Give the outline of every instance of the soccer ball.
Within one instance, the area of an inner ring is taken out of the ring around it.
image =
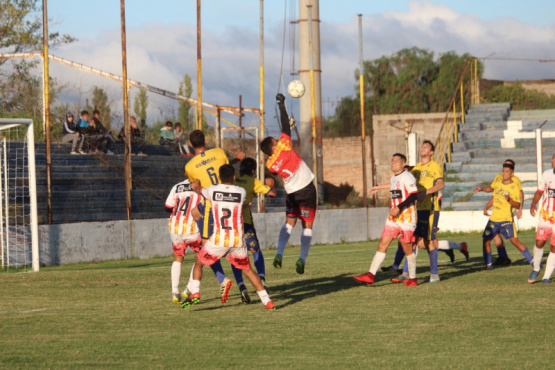
[[[291,97],[295,98],[299,98],[303,96],[305,92],[305,87],[301,80],[294,80],[289,83],[288,88],[288,92]]]

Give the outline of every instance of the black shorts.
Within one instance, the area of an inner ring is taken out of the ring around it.
[[[290,218],[298,218],[307,222],[314,222],[317,205],[317,196],[316,189],[313,182],[310,182],[307,186],[297,191],[287,195],[286,202],[286,216]]]

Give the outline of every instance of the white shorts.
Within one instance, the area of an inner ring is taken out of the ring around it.
[[[201,247],[201,239],[200,234],[192,234],[186,235],[180,234],[170,233],[174,254],[174,255],[179,256],[184,256],[187,247],[189,247],[196,253],[198,253]]]
[[[394,239],[400,235],[400,241],[404,243],[412,243],[415,241],[415,237],[414,233],[416,228],[416,223],[411,223],[395,222],[388,219],[385,224],[384,228],[382,232],[382,237],[390,237]]]
[[[230,263],[237,268],[243,270],[251,269],[247,248],[243,247],[238,248],[232,247],[223,247],[217,246],[208,240],[199,252],[197,257],[202,264],[210,266],[221,258],[225,256]]]
[[[553,233],[555,225],[545,220],[540,219],[538,223],[536,235],[536,240],[545,241],[547,241],[551,235],[551,240],[550,244],[555,245],[553,237],[554,233]]]

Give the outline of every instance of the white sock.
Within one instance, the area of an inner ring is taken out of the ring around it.
[[[409,276],[410,279],[415,279],[416,277],[416,254],[414,253],[406,257],[406,260],[408,264]]]
[[[264,289],[260,291],[257,291],[257,293],[261,301],[264,306],[271,300],[269,296],[267,291]]]
[[[541,268],[541,262],[543,255],[543,248],[537,248],[537,246],[534,246],[533,251],[533,270],[539,272]]]
[[[187,286],[188,290],[192,293],[190,294],[199,293],[200,291],[200,280],[192,280],[194,279],[190,280]]]
[[[378,251],[377,251],[372,261],[369,272],[373,274],[375,276],[379,268],[385,259],[386,255],[387,254],[382,252]]]
[[[181,263],[177,261],[173,261],[171,268],[171,277],[172,289],[172,293],[179,293],[179,283],[181,272]]]
[[[546,264],[545,270],[544,274],[543,279],[550,279],[551,275],[553,272],[555,268],[555,253],[551,252],[550,252],[547,259]]]
[[[283,255],[284,250],[286,246],[291,235],[291,234],[293,227],[287,223],[284,223],[284,224],[280,230],[278,242],[277,254]]]
[[[440,240],[438,243],[438,249],[441,250],[448,250],[453,249],[462,250],[462,248],[461,244],[455,242],[444,240]]]
[[[306,263],[306,258],[309,252],[310,246],[311,248],[312,233],[312,229],[306,229],[306,228],[302,230],[300,239],[301,243],[301,247],[300,258],[304,260]]]

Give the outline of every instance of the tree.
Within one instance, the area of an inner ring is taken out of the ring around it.
[[[107,93],[103,89],[99,87],[95,86],[93,89],[92,106],[89,105],[87,100],[86,108],[91,116],[94,110],[98,110],[100,114],[100,119],[104,126],[109,130],[111,129],[111,123],[112,119],[111,106],[113,102],[109,101]]]
[[[145,89],[140,89],[139,93],[135,96],[134,103],[134,112],[137,118],[138,118],[138,122],[146,122],[148,104],[149,102],[147,92]]]
[[[178,118],[185,132],[189,132],[192,130],[194,122],[190,112],[191,105],[189,103],[181,102],[179,103]],[[193,89],[191,81],[191,77],[186,73],[183,79],[179,84],[178,94],[185,97],[190,98],[192,95]]]
[[[536,90],[526,90],[518,80],[517,82],[509,86],[501,85],[497,86],[490,90],[483,93],[483,96],[485,100],[492,103],[505,102],[510,102],[512,106],[512,110],[522,110],[545,109],[555,109],[555,96]]]
[[[436,61],[433,52],[414,47],[401,50],[390,56],[386,56],[370,61],[364,61],[363,66],[365,100],[365,119],[370,122],[373,114],[390,114],[443,112],[448,109],[453,95],[458,87],[462,73],[471,57],[469,54],[458,55],[454,52],[442,53]],[[351,97],[342,98],[336,109],[336,113],[334,117],[324,120],[324,132],[328,131],[330,136],[336,135],[340,136],[360,133],[360,97],[358,93],[355,98]],[[483,65],[479,62],[478,77],[483,73]],[[469,73],[465,75],[465,84],[467,87],[470,78]],[[357,83],[359,79],[358,69],[354,74]],[[356,83],[356,92],[360,91]],[[469,101],[467,96],[465,100]]]

